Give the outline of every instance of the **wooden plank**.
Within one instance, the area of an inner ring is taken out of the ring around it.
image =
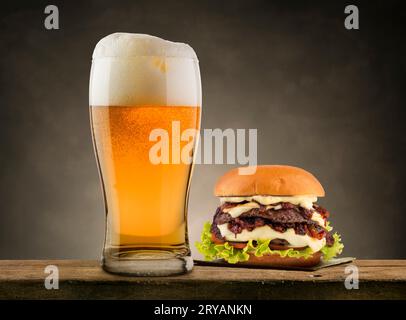
[[[185,275],[168,277],[126,277],[109,274],[102,270],[97,261],[70,260],[2,260],[0,264],[0,299],[107,299],[111,298],[124,299],[311,299],[315,298],[330,299],[406,299],[406,260],[361,260],[354,263],[359,269],[359,290],[346,290],[343,282],[347,276],[344,272],[346,265],[335,266],[312,272],[263,269],[254,269],[196,266],[191,273]],[[48,265],[58,265],[60,278],[59,290],[46,290],[44,286],[44,268]]]

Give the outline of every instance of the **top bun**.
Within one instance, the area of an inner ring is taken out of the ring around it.
[[[284,196],[311,195],[321,197],[325,196],[325,191],[319,181],[310,173],[300,168],[291,166],[281,165],[258,165],[254,174],[248,175],[240,175],[237,167],[229,171],[220,178],[217,183],[214,191],[215,195],[221,197],[242,196],[265,195]]]

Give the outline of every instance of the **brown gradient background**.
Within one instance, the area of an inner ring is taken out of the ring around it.
[[[116,31],[147,33],[191,44],[199,55],[203,89],[203,128],[258,128],[259,163],[281,163],[301,166],[314,173],[326,188],[327,196],[320,202],[332,212],[331,219],[335,228],[341,232],[346,246],[344,254],[361,258],[406,258],[405,167],[405,53],[404,28],[405,14],[394,1],[217,1],[87,1],[2,3],[0,26],[1,59],[0,108],[0,258],[99,258],[104,236],[104,209],[89,128],[88,99],[88,84],[92,50],[101,37]],[[216,178],[233,166],[198,165],[192,181],[189,216],[190,237],[194,255],[198,256],[193,244],[198,238],[203,222],[211,218],[218,203],[212,192]],[[360,31],[347,31],[344,27],[344,6],[358,3],[360,11]],[[43,26],[45,5],[57,4],[60,11],[60,31],[47,31]]]

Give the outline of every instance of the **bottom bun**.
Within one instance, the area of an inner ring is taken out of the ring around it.
[[[239,262],[238,264],[244,265],[269,267],[286,268],[308,268],[313,267],[319,264],[321,260],[322,252],[315,252],[312,256],[307,258],[303,258],[281,257],[279,254],[265,255],[261,257],[257,257],[253,254],[249,254],[250,256],[249,261]]]

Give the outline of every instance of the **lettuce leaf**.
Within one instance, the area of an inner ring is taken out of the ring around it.
[[[330,226],[330,221],[326,221],[325,229],[329,232],[329,231],[333,230],[333,227]]]
[[[332,247],[324,246],[321,250],[321,251],[323,254],[323,260],[326,261],[331,259],[340,254],[341,254],[342,250],[343,250],[344,246],[341,241],[341,236],[337,233],[336,232],[333,236],[334,240],[334,243]]]
[[[302,250],[296,250],[292,248],[285,250],[273,250],[269,248],[270,240],[258,240],[256,246],[253,245],[252,241],[249,241],[243,249],[236,249],[226,241],[224,244],[217,244],[212,241],[210,230],[211,226],[210,222],[206,222],[203,227],[203,231],[201,235],[201,242],[196,242],[195,245],[199,252],[204,255],[205,260],[210,261],[218,259],[223,259],[229,263],[235,264],[236,263],[246,261],[249,259],[249,253],[253,254],[258,257],[269,254],[278,254],[282,257],[309,258],[314,252],[308,247]],[[329,260],[342,252],[343,247],[340,236],[336,233],[334,234],[335,244],[331,247],[324,246],[321,250],[323,254],[323,260]]]

